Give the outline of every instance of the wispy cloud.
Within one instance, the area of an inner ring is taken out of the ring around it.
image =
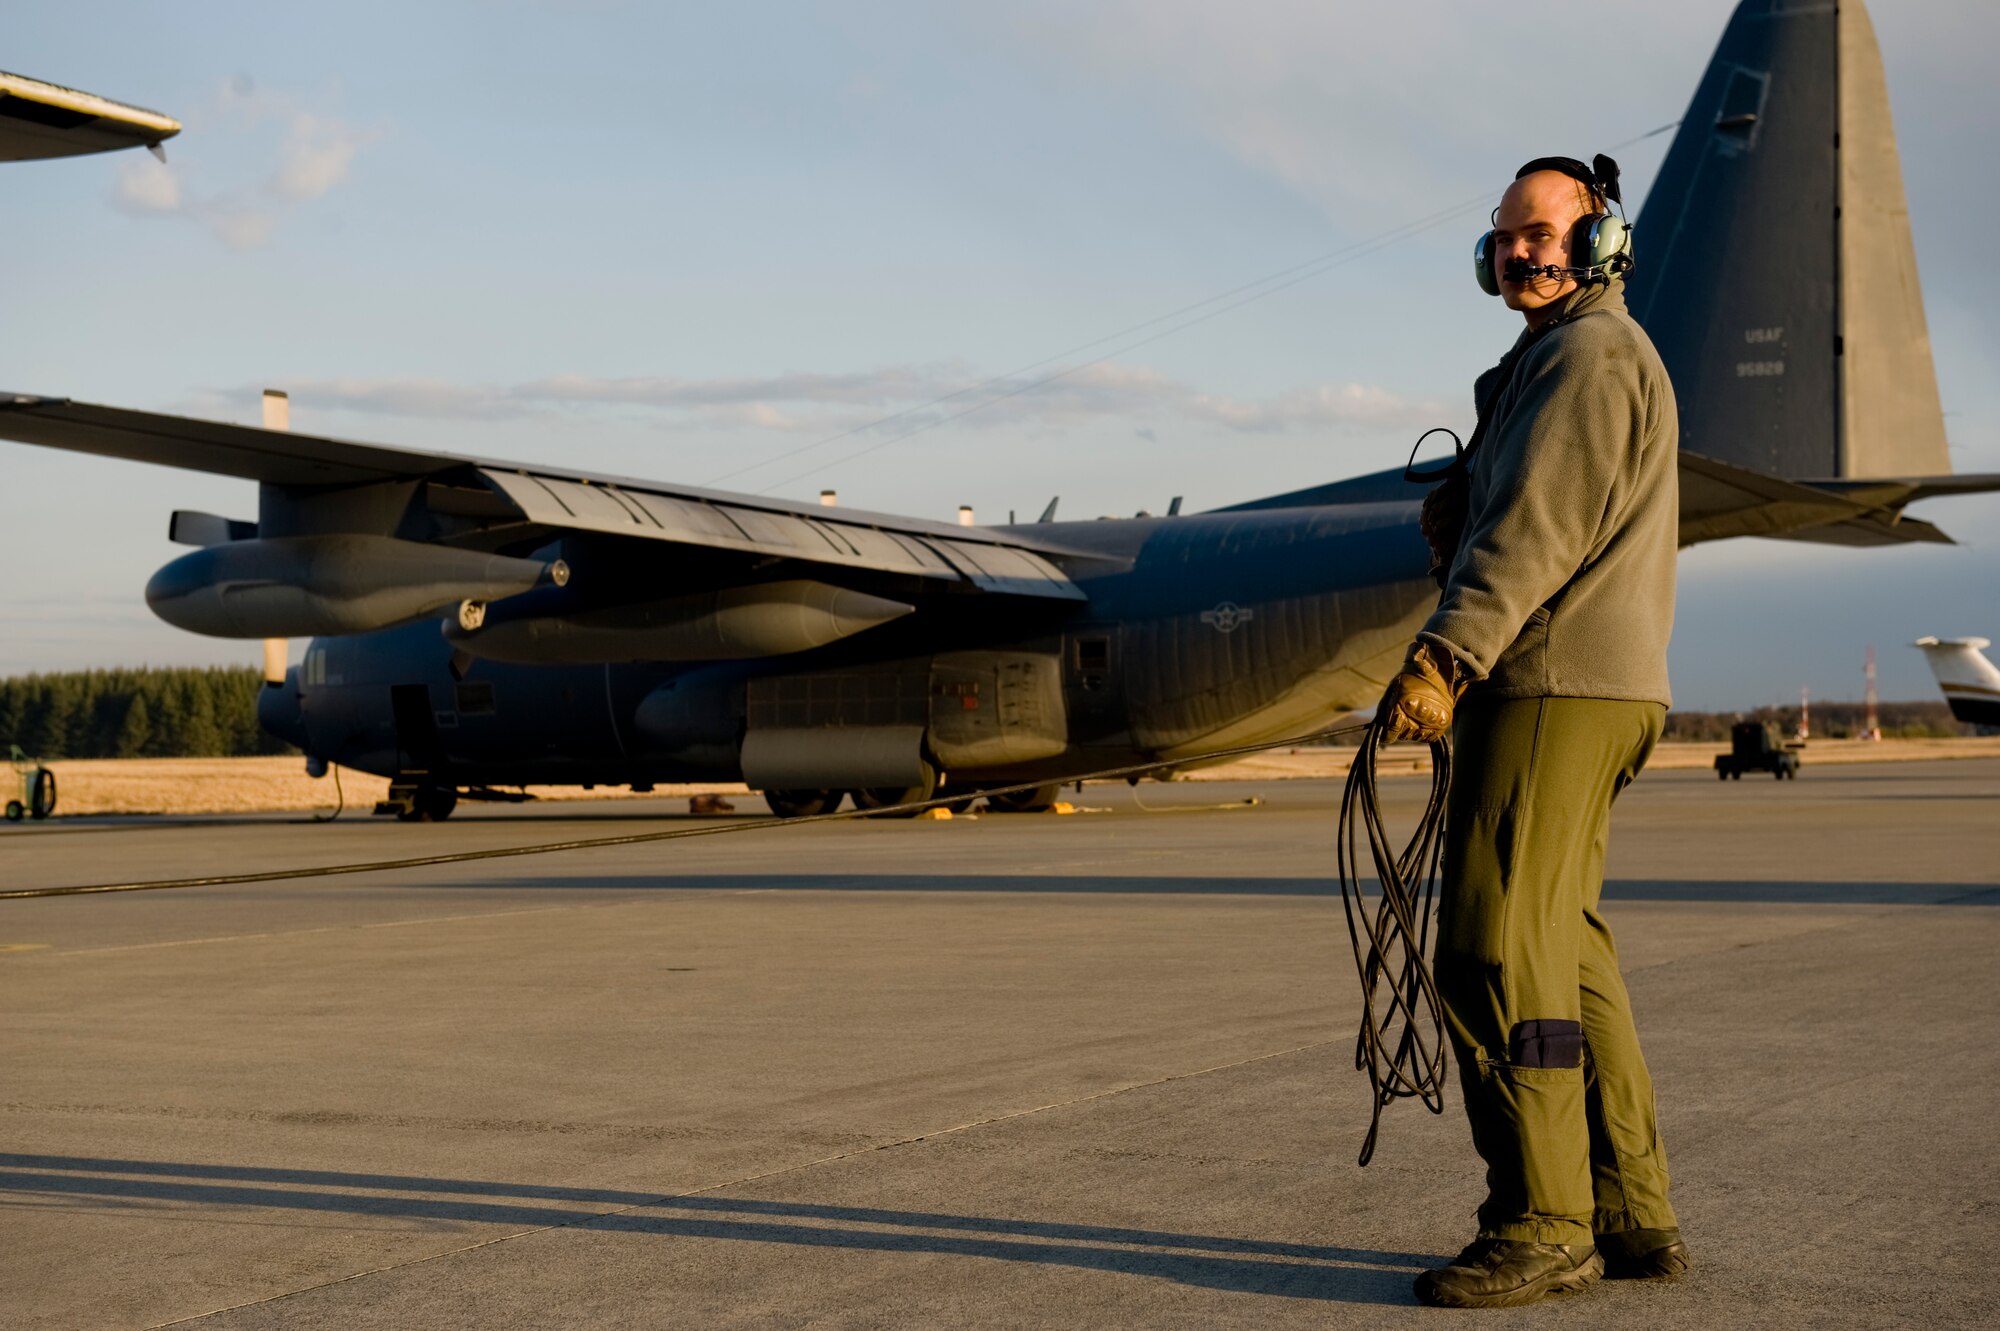
[[[787,373],[769,376],[686,379],[660,376],[617,378],[564,374],[508,385],[470,385],[439,380],[344,378],[287,382],[286,386],[300,405],[409,418],[496,419],[614,409],[645,412],[665,428],[754,430],[801,436],[849,431],[865,437],[895,436],[948,423],[978,430],[1067,427],[1114,419],[1153,432],[1168,424],[1261,434],[1399,428],[1431,422],[1445,409],[1436,402],[1412,399],[1377,386],[1352,383],[1312,385],[1260,398],[1212,392],[1149,368],[1100,363],[1048,382],[1004,379],[985,381],[963,364],[942,363],[845,373]],[[220,395],[234,406],[254,404],[260,390],[245,387]]]
[[[286,212],[322,197],[346,181],[356,154],[381,132],[359,127],[289,96],[259,89],[246,77],[229,82],[188,115],[189,134],[173,146],[171,164],[132,154],[121,161],[109,201],[120,211],[135,217],[184,219],[203,225],[230,250],[245,251],[266,245]],[[227,173],[237,177],[236,184],[207,185]]]
[[[1404,4],[1390,13],[1360,0],[1266,0],[1223,6],[1208,0],[1103,0],[1084,6],[1061,0],[1019,0],[1009,5],[968,7],[960,18],[1005,46],[1026,63],[1179,123],[1339,221],[1356,223],[1427,212],[1459,194],[1471,168],[1500,183],[1521,155],[1602,150],[1594,135],[1623,135],[1666,119],[1683,105],[1726,10],[1725,0],[1687,6],[1633,6],[1619,18],[1619,50],[1679,51],[1689,63],[1621,59],[1592,70],[1573,69],[1574,0],[1518,0],[1497,17],[1470,17],[1459,7]],[[1608,110],[1590,121],[1563,112],[1609,92],[1587,80],[1617,88]]]

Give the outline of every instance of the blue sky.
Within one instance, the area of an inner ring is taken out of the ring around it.
[[[164,169],[140,154],[13,166],[0,196],[1,388],[249,421],[262,385],[290,389],[295,429],[805,497],[830,484],[852,505],[945,518],[964,502],[991,521],[1061,494],[1066,517],[1224,503],[1394,464],[1423,425],[1469,423],[1469,380],[1503,351],[1517,325],[1465,272],[1484,204],[1397,244],[1140,347],[1131,338],[1055,360],[1052,370],[1116,353],[1055,383],[891,444],[881,430],[782,454],[1490,193],[1528,156],[1601,150],[1679,117],[1723,27],[1730,0],[1661,5],[1244,3],[782,4],[175,4],[68,3],[11,15],[4,67],[167,111],[187,124]],[[1858,693],[1863,648],[1877,645],[1887,697],[1933,695],[1912,637],[2000,631],[2000,499],[1967,499],[1922,508],[1965,543],[1956,549],[1868,551],[1737,541],[1686,553],[1672,665],[1680,704],[1711,709]],[[150,617],[139,589],[169,557],[165,515],[176,506],[255,516],[250,485],[0,444],[0,510],[14,574],[0,590],[0,674],[97,664],[253,660],[255,647],[182,635]],[[1983,264],[1995,187],[1988,163],[2000,100],[1984,62],[2000,44],[2000,6],[1968,0],[1874,4],[1894,104],[1955,469],[2000,471],[1999,275]],[[1664,135],[1621,153],[1636,201],[1666,150]],[[1574,43],[1580,22],[1612,34]]]

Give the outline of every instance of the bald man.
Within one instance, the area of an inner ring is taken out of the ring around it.
[[[1480,419],[1464,466],[1426,502],[1426,526],[1443,595],[1380,704],[1391,738],[1427,740],[1451,733],[1454,750],[1435,969],[1476,1148],[1488,1167],[1477,1237],[1452,1263],[1417,1278],[1418,1298],[1444,1307],[1510,1306],[1587,1288],[1603,1275],[1664,1278],[1688,1267],[1672,1206],[1653,1096],[1608,927],[1598,911],[1611,803],[1640,770],[1661,732],[1669,700],[1665,653],[1672,623],[1678,524],[1676,408],[1669,379],[1647,335],[1626,313],[1621,275],[1631,264],[1621,221],[1606,214],[1617,197],[1616,164],[1601,156],[1591,165],[1563,157],[1529,162],[1502,198],[1482,250],[1482,281],[1527,323],[1510,353],[1474,386]]]

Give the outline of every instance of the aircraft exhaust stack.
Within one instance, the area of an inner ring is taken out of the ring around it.
[[[164,566],[148,583],[145,596],[154,613],[173,626],[207,636],[269,639],[367,632],[414,620],[461,601],[485,602],[568,580],[568,566],[368,535],[339,534],[235,541],[195,551]]]
[[[914,612],[915,606],[820,582],[793,580],[733,587],[635,605],[509,619],[498,615],[474,626],[462,619],[444,624],[444,637],[474,657],[520,664],[586,664],[640,661],[710,661],[787,655],[824,646]]]

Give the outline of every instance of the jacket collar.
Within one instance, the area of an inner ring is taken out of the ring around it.
[[[1584,284],[1558,302],[1558,315],[1539,329],[1528,333],[1530,339],[1583,315],[1601,309],[1625,311],[1624,289],[1622,278],[1614,275],[1608,282]]]

